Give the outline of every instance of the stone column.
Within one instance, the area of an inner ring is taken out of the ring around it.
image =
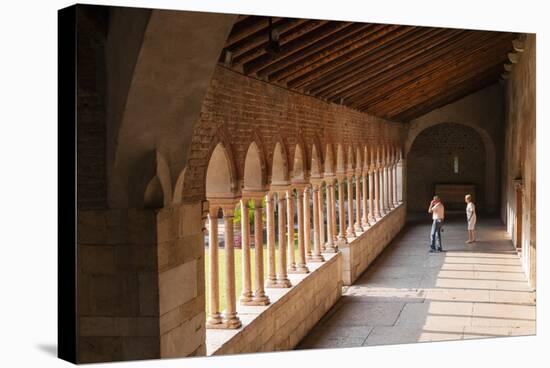
[[[262,202],[261,198],[254,198],[254,239],[255,261],[255,273],[254,282],[255,280],[254,296],[252,302],[253,305],[267,305],[270,303],[269,299],[265,293],[264,286],[264,277],[263,234],[262,206]]]
[[[378,168],[375,168],[374,171],[374,216],[377,222],[382,217],[381,208],[380,186],[380,172]]]
[[[296,266],[295,273],[308,273],[309,271],[306,265],[305,238],[304,210],[304,192],[305,188],[297,187],[297,193],[298,197],[297,202],[298,231],[298,250]],[[309,211],[309,205],[308,208]]]
[[[388,183],[387,168],[384,164],[381,168],[381,173],[382,181],[381,192],[382,206],[381,208],[384,215],[388,213],[389,212],[388,203],[388,190],[387,192],[388,187]]]
[[[355,232],[363,232],[363,230],[361,218],[361,210],[363,203],[362,205],[361,197],[362,199],[361,192],[361,186],[360,175],[356,175],[355,178],[355,207],[356,211],[355,216],[355,225],[354,223]]]
[[[347,179],[347,191],[348,213],[348,226],[346,230],[346,237],[356,237],[354,225],[354,218],[353,191],[353,187],[352,176],[348,174]]]
[[[397,164],[397,187],[398,201],[399,203],[403,203],[404,199],[404,173],[405,161],[406,160],[400,159]]]
[[[332,242],[334,250],[335,252],[337,249],[337,244],[338,238],[337,234],[336,215],[336,194],[335,192],[336,180],[333,180],[332,185],[330,189],[330,196],[331,214]]]
[[[339,189],[338,198],[339,220],[339,224],[338,241],[341,242],[346,243],[347,241],[345,233],[346,230],[345,207],[344,203],[345,199],[344,192],[345,188],[344,181],[344,177],[338,177],[338,191]]]
[[[286,192],[287,206],[287,236],[288,258],[288,272],[292,273],[296,272],[295,258],[294,225],[294,196],[293,189],[289,188]]]
[[[311,227],[311,205],[310,207],[311,199],[311,195],[312,191],[310,187],[306,186],[303,192],[303,202],[304,224],[304,244],[306,256],[306,260],[309,262],[312,256]]]
[[[242,198],[240,202],[241,212],[241,241],[242,263],[242,292],[239,301],[243,305],[252,300],[251,282],[250,241],[250,233],[249,216],[248,199]]]
[[[313,235],[314,243],[314,247],[310,262],[324,262],[324,258],[321,253],[320,228],[320,215],[322,215],[322,208],[320,211],[320,204],[322,203],[321,196],[322,198],[322,193],[318,184],[313,184],[313,222],[314,230],[313,228],[314,237]]]
[[[319,201],[318,205],[319,227],[319,240],[321,247],[321,249],[325,250],[325,229],[324,218],[325,220],[324,203],[325,200],[322,189],[322,185],[319,185],[319,189],[318,197]],[[324,187],[326,188],[326,197],[328,198],[328,187]],[[328,210],[326,213],[328,214]]]
[[[286,264],[287,266],[286,257],[286,231],[285,210],[286,212],[285,203],[288,200],[285,198],[286,192],[281,190],[278,194],[278,230],[279,252],[279,263],[277,279],[277,286],[285,288],[291,286],[290,280],[288,278]]]
[[[217,215],[218,211],[218,207],[211,206],[209,214],[209,292],[209,312],[206,324],[206,327],[209,328],[221,326],[222,320],[219,308],[219,289],[218,248],[218,220]]]
[[[389,199],[389,207],[390,209],[394,209],[393,193],[394,193],[393,186],[393,171],[392,167],[394,167],[390,164],[388,167],[389,185],[388,193]]]
[[[395,161],[393,165],[393,171],[392,169],[394,180],[394,189],[393,187],[394,193],[394,206],[396,207],[399,205],[398,194],[397,172],[397,164]]]
[[[224,313],[224,323],[226,328],[235,329],[241,327],[241,322],[237,315],[236,308],[235,272],[234,243],[234,233],[233,229],[234,209],[235,204],[227,204],[222,207],[224,215],[225,239],[224,238],[225,256],[225,285],[226,309]]]
[[[267,240],[268,262],[268,278],[266,282],[266,287],[275,287],[277,284],[276,272],[275,249],[275,229],[274,202],[273,195],[269,192],[266,196],[266,202]]]
[[[335,184],[333,179],[329,179],[326,183],[327,187],[326,186],[327,191],[326,195],[327,199],[326,207],[327,225],[327,237],[325,245],[325,252],[332,253],[336,251],[336,248],[334,240],[335,238],[335,217],[334,188],[334,184]]]
[[[362,203],[362,218],[361,220],[362,226],[364,230],[370,226],[369,221],[369,199],[367,182],[368,180],[368,174],[363,174],[362,177],[362,197],[361,195]]]
[[[368,183],[369,197],[368,201],[369,203],[369,207],[368,220],[369,224],[373,224],[376,222],[375,213],[375,179],[374,170],[371,168],[368,172]]]

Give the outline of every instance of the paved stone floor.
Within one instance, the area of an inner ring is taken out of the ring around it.
[[[535,294],[529,287],[521,268],[520,261],[510,241],[505,236],[505,229],[500,220],[479,218],[477,242],[473,245],[465,244],[467,238],[465,222],[462,215],[447,219],[442,236],[444,252],[428,254],[428,241],[431,220],[412,218],[407,226],[356,283],[345,290],[342,297],[305,338],[298,345],[297,349],[349,347],[467,339],[535,334]]]

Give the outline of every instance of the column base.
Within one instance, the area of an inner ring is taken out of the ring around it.
[[[356,233],[359,232],[364,232],[364,230],[362,224],[358,223],[357,222],[354,226],[354,229]]]
[[[238,317],[234,317],[229,320],[223,320],[221,323],[215,324],[206,323],[206,328],[209,329],[238,329],[242,327],[242,323]]]
[[[336,246],[332,244],[326,244],[323,251],[325,253],[336,253],[337,251],[337,246]]]
[[[325,262],[325,260],[323,256],[321,255],[312,255],[308,260],[308,262],[315,263]]]
[[[305,265],[303,266],[298,266],[292,271],[288,271],[288,273],[297,274],[304,274],[309,273],[309,269]]]
[[[239,299],[239,303],[242,305],[246,305],[245,303],[252,301],[252,296],[253,296],[251,292],[250,293],[242,294]]]
[[[265,284],[265,287],[268,288],[273,288],[277,287],[276,284],[277,286],[277,281],[276,279],[274,280],[267,280]]]
[[[287,269],[287,273],[295,273],[296,269],[296,266],[294,265],[290,265],[292,266],[288,266]]]
[[[258,297],[254,297],[252,300],[245,303],[241,303],[242,305],[251,306],[265,306],[270,304],[270,301],[268,297],[264,295],[265,296]]]
[[[210,326],[214,326],[222,324],[223,322],[222,318],[220,313],[209,315],[206,322],[206,327],[209,328],[216,328],[214,327],[208,327]]]
[[[347,237],[351,238],[355,238],[356,236],[354,229],[350,227],[346,231],[346,237],[349,238]]]
[[[293,286],[288,278],[285,279],[276,280],[278,281],[273,285],[268,286],[266,287],[273,288],[289,288]]]

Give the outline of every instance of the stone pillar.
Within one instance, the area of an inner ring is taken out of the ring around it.
[[[369,199],[368,197],[369,207],[368,220],[369,224],[374,224],[375,221],[376,223],[375,212],[375,199],[374,201],[375,195],[375,177],[374,172],[371,168],[368,173],[368,181]]]
[[[382,201],[382,211],[384,215],[388,213],[389,212],[388,203],[388,183],[387,166],[383,165],[381,169],[382,179],[381,193],[382,193],[381,197]]]
[[[288,258],[288,272],[292,273],[296,272],[295,258],[294,225],[294,196],[293,189],[289,188],[286,192],[287,206],[287,236]]]
[[[397,177],[397,193],[398,201],[399,203],[403,203],[404,199],[404,174],[403,176],[404,171],[405,163],[403,159],[400,159],[397,164],[396,167],[397,173],[396,171]]]
[[[276,272],[275,249],[275,229],[274,202],[273,195],[269,192],[266,196],[266,202],[267,240],[268,262],[268,278],[266,282],[266,287],[275,287],[277,284]]]
[[[332,253],[336,251],[336,246],[334,241],[335,237],[335,219],[334,186],[335,184],[333,179],[329,179],[326,183],[327,187],[327,191],[326,195],[327,199],[326,207],[327,223],[327,237],[325,245],[325,252]]]
[[[324,222],[325,216],[324,208],[325,198],[323,194],[322,187],[323,189],[322,185],[319,185],[319,189],[318,197],[319,201],[318,205],[319,227],[319,242],[322,250],[326,249],[325,248],[325,226]],[[326,188],[326,196],[328,199],[328,187],[324,187]],[[328,214],[328,210],[326,213]]]
[[[209,214],[209,302],[209,312],[206,324],[206,327],[209,328],[221,326],[222,320],[219,308],[219,280],[218,257],[218,217],[217,219],[218,207],[211,206]]]
[[[309,271],[306,265],[305,239],[304,202],[304,194],[305,188],[297,187],[297,193],[298,197],[297,202],[298,231],[298,250],[296,266],[295,273],[308,273]],[[309,205],[308,210],[309,212]]]
[[[362,200],[360,199],[362,198],[361,193],[361,179],[360,181],[361,176],[356,174],[355,179],[355,211],[356,209],[355,218],[355,225],[354,223],[355,232],[363,232],[361,217]]]
[[[318,184],[313,184],[313,229],[314,237],[313,235],[314,243],[314,247],[310,262],[324,262],[324,258],[321,253],[320,220],[321,222],[320,215],[322,216],[322,209],[319,208],[322,202],[322,193]]]
[[[254,240],[255,260],[254,295],[251,304],[256,305],[267,305],[270,303],[269,299],[265,293],[264,286],[264,277],[263,234],[262,205],[262,198],[254,198]]]
[[[337,244],[338,238],[337,234],[336,217],[336,194],[335,192],[336,180],[333,180],[332,185],[330,189],[330,196],[331,214],[332,242],[335,252],[337,249]]]
[[[377,221],[382,218],[381,207],[380,186],[380,172],[378,168],[375,168],[373,173],[374,175],[374,216],[376,221]]]
[[[361,221],[363,230],[365,230],[370,226],[369,221],[369,204],[368,185],[368,174],[363,174],[362,177],[362,193],[361,197],[362,201],[362,216]]]
[[[303,192],[303,202],[304,224],[304,244],[306,256],[306,260],[309,262],[312,256],[312,245],[311,238],[312,240],[311,231],[311,197],[312,191],[310,187],[306,186]]]
[[[286,192],[281,190],[278,194],[278,230],[279,252],[279,263],[277,279],[277,287],[281,287],[283,288],[292,286],[288,278],[287,274],[286,249],[286,232],[285,230],[287,225],[285,219],[285,202],[288,200],[285,198]]]
[[[393,195],[394,207],[396,207],[399,205],[398,196],[397,192],[398,194],[397,186],[398,188],[397,181],[397,164],[395,161],[392,167],[393,183]]]
[[[246,305],[246,303],[252,301],[251,281],[250,242],[250,233],[249,216],[248,199],[242,198],[240,202],[241,212],[241,241],[242,263],[242,292],[239,300],[241,304]]]
[[[391,209],[395,209],[393,197],[394,193],[394,185],[393,170],[393,166],[391,163],[388,167],[389,185],[388,193],[389,195],[389,207]]]
[[[346,230],[346,237],[356,237],[354,225],[354,220],[353,189],[353,184],[352,180],[353,176],[349,175],[346,180],[347,180],[347,191],[348,213],[348,226]]]
[[[339,177],[338,180],[338,191],[339,189],[338,198],[339,220],[339,224],[338,241],[344,243],[348,242],[347,241],[345,233],[346,229],[345,222],[346,224],[345,215],[345,208],[344,203],[345,199],[344,194],[345,186],[343,181],[345,177]]]
[[[234,329],[241,327],[241,322],[237,315],[236,308],[235,272],[234,245],[233,218],[234,220],[234,209],[235,203],[229,204],[223,206],[225,234],[224,242],[225,252],[225,288],[226,308],[224,314],[223,322],[227,328]]]

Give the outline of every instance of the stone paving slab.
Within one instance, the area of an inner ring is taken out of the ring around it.
[[[505,229],[497,219],[479,219],[478,242],[472,245],[464,244],[467,236],[462,220],[446,220],[443,238],[444,253],[428,253],[428,242],[429,222],[409,224],[404,230],[357,281],[346,289],[341,299],[298,346],[302,349],[364,346],[469,339],[532,335],[536,333],[536,317],[535,294],[529,287],[518,256],[510,241],[505,236]]]

